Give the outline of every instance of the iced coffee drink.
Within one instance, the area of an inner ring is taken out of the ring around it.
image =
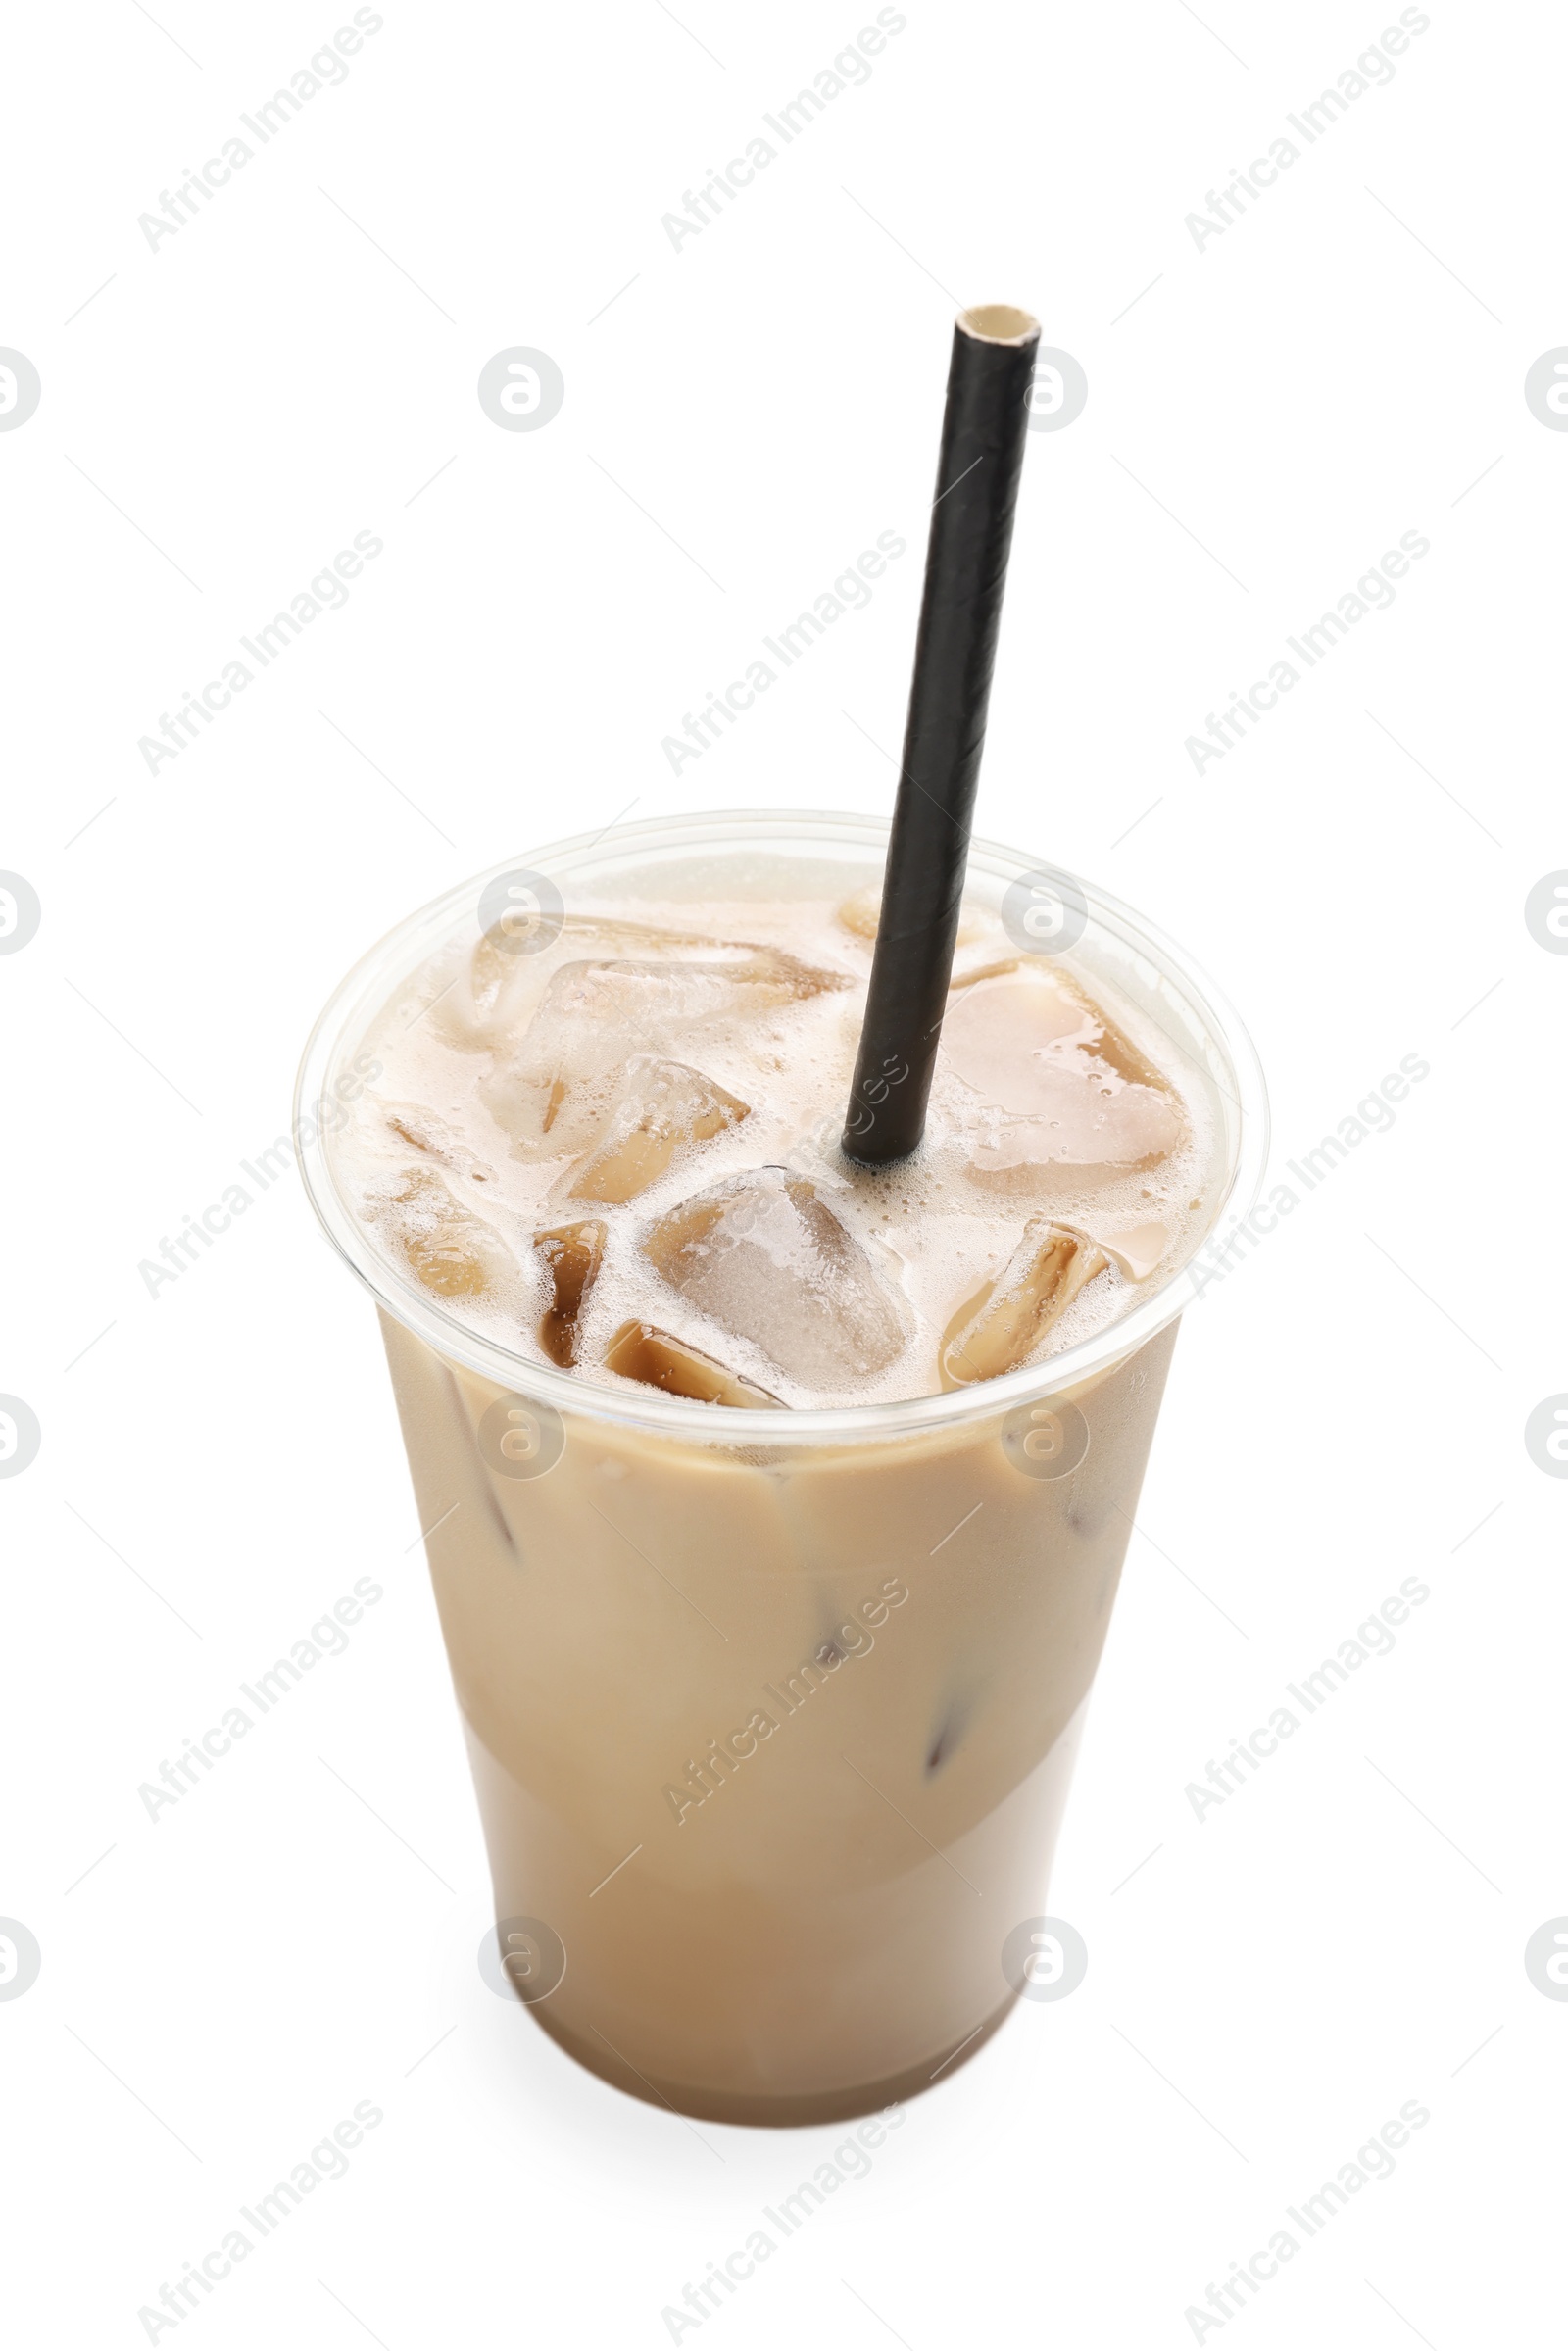
[[[458,891],[396,933],[345,985],[307,1054],[301,1104],[349,1103],[306,1170],[322,1221],[376,1295],[491,1858],[501,1963],[541,2025],[584,2064],[635,2094],[719,2120],[791,2123],[846,2116],[921,2087],[979,2047],[1019,1991],[1007,1937],[1039,1914],[1075,1743],[1102,1643],[1174,1337],[1181,1269],[1248,1177],[1254,1145],[1230,1019],[1168,947],[1099,898],[1055,950],[1028,909],[1051,890],[1025,859],[976,845],[923,1148],[880,1175],[846,1160],[839,1143],[878,914],[879,828],[844,818],[732,818],[641,827],[538,855]]]

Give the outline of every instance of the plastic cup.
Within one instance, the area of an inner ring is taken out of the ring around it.
[[[1041,1365],[956,1393],[843,1409],[740,1411],[589,1383],[479,1336],[387,1255],[339,1192],[329,1147],[370,1022],[434,949],[470,923],[476,939],[511,889],[518,953],[573,896],[735,896],[767,852],[813,862],[845,897],[879,874],[886,825],[838,815],[739,814],[660,820],[543,848],[458,887],[399,926],[347,978],[318,1021],[301,1067],[295,1125],[308,1191],[325,1231],[377,1302],[489,1851],[497,1925],[490,1971],[573,2057],[620,2088],[698,2117],[760,2124],[813,2123],[868,2112],[945,2078],[1065,1961],[1043,1930],[1049,1867],[1188,1285],[1182,1270],[1146,1288],[1124,1319]],[[1023,855],[976,841],[967,886],[1036,949],[1054,938],[1156,1020],[1210,1103],[1216,1145],[1209,1225],[1252,1206],[1266,1154],[1266,1111],[1254,1054],[1232,1011],[1179,951],[1112,899]],[[836,1137],[844,1104],[823,1103],[824,1133]]]

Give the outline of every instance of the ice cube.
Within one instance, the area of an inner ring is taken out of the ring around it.
[[[528,1156],[550,1155],[566,1147],[560,1140],[562,1116],[573,1108],[573,1096],[603,1080],[636,1053],[662,1054],[701,1032],[851,985],[849,976],[810,966],[773,947],[736,946],[725,959],[592,960],[565,963],[552,975],[522,1038],[502,1057],[480,1091],[488,1105]]]
[[[1032,1218],[1001,1273],[960,1307],[945,1331],[940,1357],[940,1383],[945,1392],[996,1377],[1024,1365],[1084,1286],[1107,1267],[1106,1254],[1086,1236],[1043,1217]]]
[[[578,1327],[584,1307],[600,1268],[608,1235],[607,1225],[595,1220],[585,1220],[534,1233],[534,1246],[544,1259],[553,1283],[553,1302],[541,1319],[538,1337],[553,1362],[565,1369],[575,1363]]]
[[[750,1115],[750,1106],[695,1068],[640,1054],[626,1063],[594,1150],[571,1170],[559,1194],[563,1200],[586,1200],[618,1204],[635,1197],[665,1173],[677,1154],[708,1140]]]
[[[493,1181],[493,1171],[467,1147],[458,1129],[420,1105],[403,1102],[385,1104],[386,1123],[396,1135],[430,1157],[477,1183]]]
[[[885,1368],[901,1352],[906,1336],[898,1309],[865,1249],[809,1181],[766,1167],[714,1185],[665,1213],[643,1244],[644,1253],[669,1285],[726,1328],[758,1345],[788,1375],[808,1387],[839,1390]]]
[[[514,1260],[498,1233],[460,1202],[442,1177],[429,1168],[411,1168],[373,1184],[368,1191],[368,1214],[385,1230],[421,1283],[441,1296],[484,1296],[514,1271]]]
[[[438,1026],[464,1030],[467,1044],[492,1044],[507,1030],[513,1030],[564,957],[598,949],[601,955],[659,955],[663,948],[720,953],[729,943],[692,931],[662,931],[649,921],[622,921],[612,914],[567,914],[552,941],[532,955],[522,955],[492,931],[482,933],[434,1018]]]
[[[1152,1221],[1141,1225],[1108,1234],[1102,1233],[1094,1236],[1100,1247],[1130,1282],[1141,1282],[1156,1269],[1169,1248],[1170,1234],[1164,1222]]]
[[[989,967],[953,992],[943,1027],[942,1046],[947,1064],[973,1093],[982,1114],[972,1142],[972,1163],[981,1173],[1024,1167],[1119,1168],[1152,1164],[1175,1150],[1186,1129],[1172,1089],[1134,1045],[1063,972],[1046,963],[1023,959]]]
[[[513,1155],[532,1163],[589,1151],[602,1131],[625,1065],[613,1062],[594,1076],[573,1082],[559,1074],[547,1087],[522,1083],[506,1062],[494,1067],[478,1082],[477,1094],[499,1126],[510,1136]]]
[[[662,947],[682,952],[696,948],[716,955],[728,948],[744,955],[749,951],[727,938],[710,938],[701,931],[666,931],[651,921],[626,921],[618,914],[565,914],[557,938],[566,948],[596,948],[604,955],[659,955]],[[541,977],[542,955],[523,955],[484,930],[467,964],[467,1006],[480,1023],[504,1023],[518,1002],[524,1002]]]
[[[721,959],[596,960],[565,964],[554,975],[514,1058],[520,1075],[540,1083],[560,1072],[588,1077],[639,1048],[648,1050],[738,1016],[743,1018],[851,984],[847,976],[807,965],[777,948],[752,948]]]
[[[604,1359],[607,1367],[620,1375],[689,1398],[736,1408],[783,1408],[781,1400],[760,1385],[736,1373],[690,1343],[644,1321],[628,1321],[616,1331]]]

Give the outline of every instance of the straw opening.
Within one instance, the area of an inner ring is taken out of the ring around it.
[[[957,324],[966,334],[977,340],[1019,347],[1038,337],[1041,331],[1040,323],[1032,315],[1017,307],[1004,304],[993,304],[968,308],[958,314]]]

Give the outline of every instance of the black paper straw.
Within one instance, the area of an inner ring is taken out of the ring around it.
[[[846,1155],[867,1166],[883,1166],[906,1156],[920,1142],[951,976],[1040,326],[1028,314],[1005,305],[961,312],[956,324],[906,727],[865,1014],[843,1143]]]

